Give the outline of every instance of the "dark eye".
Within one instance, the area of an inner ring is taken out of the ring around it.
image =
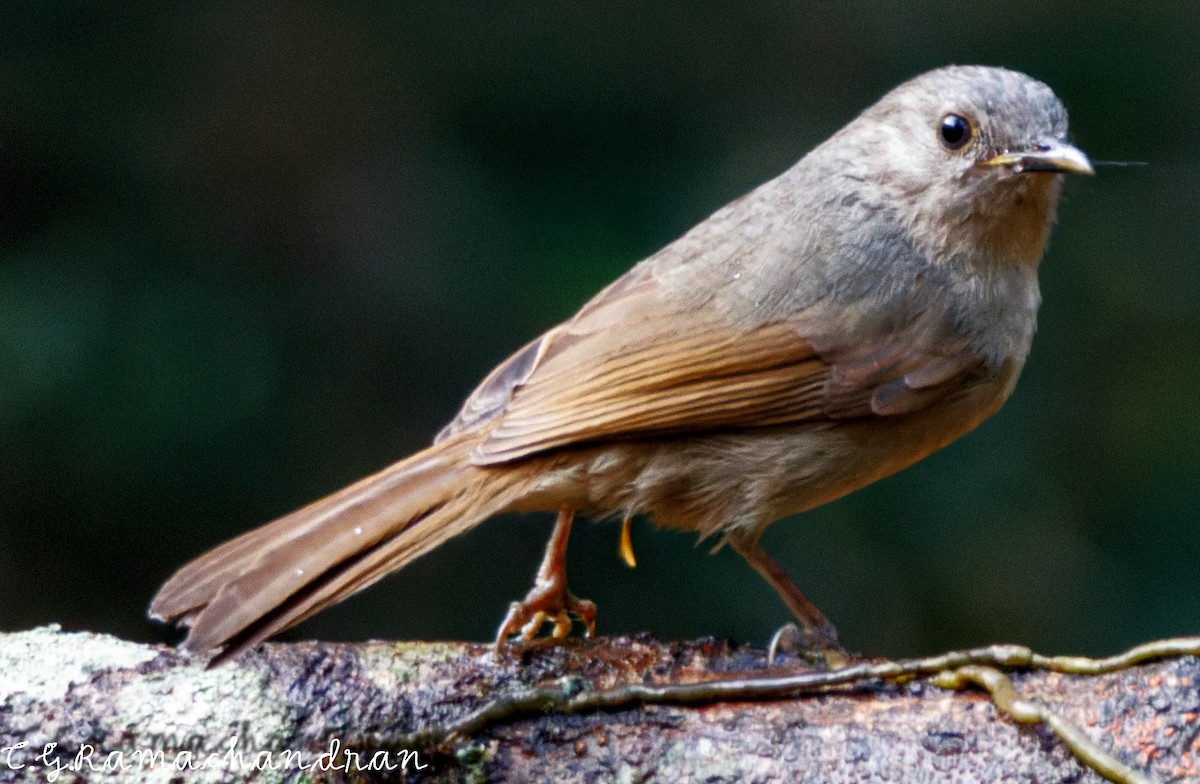
[[[961,115],[951,113],[944,116],[940,122],[939,135],[944,146],[950,150],[959,150],[968,144],[972,139],[974,131],[971,122]]]

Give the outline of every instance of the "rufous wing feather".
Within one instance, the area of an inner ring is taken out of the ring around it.
[[[481,465],[498,464],[573,445],[664,436],[911,413],[933,404],[981,364],[963,342],[929,341],[928,326],[918,322],[872,346],[830,332],[830,320],[817,311],[784,321],[745,326],[686,316],[659,295],[652,277],[640,274],[635,285],[613,286],[572,320],[525,347],[492,373],[464,408],[464,415],[482,433],[471,459]],[[937,352],[922,347],[937,344]]]

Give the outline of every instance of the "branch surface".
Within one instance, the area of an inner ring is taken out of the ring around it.
[[[922,676],[873,677],[868,673],[837,681],[792,659],[767,669],[763,651],[713,639],[665,644],[644,636],[575,640],[556,646],[534,641],[496,659],[489,646],[461,643],[269,644],[210,669],[205,658],[89,633],[67,633],[50,627],[0,636],[0,781],[72,780],[137,782],[196,781],[596,781],[915,782],[1103,782],[1044,723],[1018,724],[999,712],[983,691],[938,689]],[[1101,750],[1156,782],[1200,781],[1200,660],[1183,654],[1099,674],[1081,675],[1005,666],[1019,698],[1035,702],[1079,730]],[[784,692],[763,687],[780,680],[801,685]]]

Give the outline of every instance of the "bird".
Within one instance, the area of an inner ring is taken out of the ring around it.
[[[486,376],[430,446],[322,499],[218,546],[177,570],[151,600],[150,617],[188,628],[183,648],[232,657],[365,588],[441,544],[500,513],[546,511],[558,516],[533,586],[500,623],[495,645],[536,636],[550,623],[551,637],[566,637],[577,620],[594,635],[596,606],[568,591],[564,558],[574,516],[624,521],[621,549],[629,561],[628,520],[639,515],[659,527],[692,532],[732,548],[775,589],[815,649],[841,650],[835,629],[758,541],[769,524],[821,505],[901,470],[962,436],[999,409],[1012,391],[1030,350],[1040,298],[1037,274],[1067,174],[1093,174],[1088,157],[1068,140],[1067,110],[1048,86],[1026,75],[999,67],[950,65],[916,76],[893,89],[778,176],[731,202],[602,289],[573,316],[518,350]]]

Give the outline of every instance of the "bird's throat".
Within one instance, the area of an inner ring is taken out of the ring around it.
[[[1012,187],[999,190],[989,208],[978,212],[984,218],[975,225],[979,233],[976,239],[976,247],[995,262],[1006,265],[1037,266],[1041,259],[1055,218],[1062,177],[1056,174],[1029,173],[1020,175]]]

